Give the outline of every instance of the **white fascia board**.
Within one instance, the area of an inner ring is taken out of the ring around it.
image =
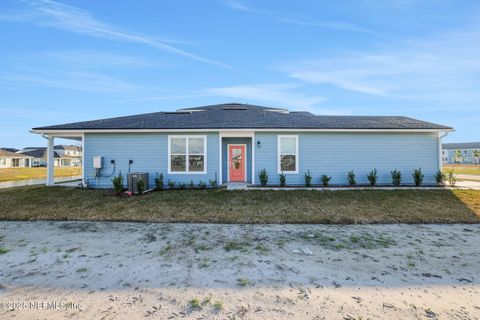
[[[165,133],[182,132],[188,133],[193,132],[228,132],[229,134],[238,133],[265,132],[385,132],[453,132],[455,129],[304,129],[300,128],[296,129],[283,129],[279,128],[265,129],[246,128],[247,129],[168,129],[106,129],[72,130],[30,130],[30,132],[38,134],[45,134],[57,136],[64,136],[79,137],[85,133],[152,133],[161,132]]]

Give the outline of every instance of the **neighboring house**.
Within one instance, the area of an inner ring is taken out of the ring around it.
[[[442,146],[442,162],[448,164],[462,163],[463,164],[480,164],[480,142],[468,142],[466,143],[444,143]]]
[[[11,152],[17,152],[21,150],[14,148],[13,148],[0,148],[0,149]]]
[[[183,109],[173,112],[161,112],[33,128],[33,132],[48,137],[49,150],[53,149],[55,138],[83,140],[83,169],[84,179],[90,186],[102,188],[112,186],[111,178],[120,172],[125,175],[129,172],[147,172],[150,177],[150,187],[153,187],[155,174],[163,173],[165,184],[168,180],[183,183],[215,180],[220,184],[231,182],[244,182],[255,185],[259,184],[258,174],[261,169],[267,169],[269,185],[279,185],[279,173],[285,173],[287,185],[303,185],[305,172],[310,171],[314,184],[319,184],[322,173],[332,177],[331,183],[340,185],[347,184],[347,171],[354,170],[359,184],[367,183],[367,174],[376,167],[378,173],[378,183],[391,184],[391,170],[398,169],[403,173],[404,183],[413,183],[412,173],[414,169],[421,168],[425,176],[425,183],[434,184],[433,174],[441,168],[441,137],[454,129],[450,127],[399,116],[318,116],[308,112],[290,112],[285,109],[273,108],[244,104],[231,103]],[[51,172],[47,184],[53,184]],[[53,158],[48,162],[53,165]]]
[[[75,146],[67,146],[59,145],[54,147],[54,167],[60,167],[81,166],[81,150],[79,155],[70,155],[75,153],[82,149]],[[32,167],[42,167],[47,166],[47,147],[28,147],[18,152],[32,157],[31,164]]]
[[[16,152],[12,152],[2,149],[0,149],[0,168],[8,168],[25,167],[29,167],[32,157],[27,155],[15,153]]]
[[[82,153],[82,149],[80,146],[68,145],[56,145],[54,148],[56,153],[59,155],[58,164],[58,166],[81,166]]]

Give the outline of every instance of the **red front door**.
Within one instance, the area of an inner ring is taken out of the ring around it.
[[[234,182],[246,182],[246,166],[245,168],[246,160],[246,152],[245,145],[229,145],[229,181]]]

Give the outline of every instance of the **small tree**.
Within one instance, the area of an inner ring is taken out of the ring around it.
[[[454,174],[453,170],[449,172],[448,175],[447,179],[449,183],[450,187],[455,187],[456,182],[456,178]]]
[[[378,170],[374,169],[367,175],[367,179],[368,179],[371,186],[375,186],[377,183],[377,171]]]
[[[356,185],[356,176],[353,170],[352,170],[347,173],[347,177],[349,185],[352,186]]]
[[[143,179],[139,179],[137,182],[137,191],[139,195],[140,193],[140,195],[144,193],[145,189],[145,183]]]
[[[173,189],[175,186],[175,182],[170,180],[168,180],[168,183],[167,183],[169,187],[169,189]]]
[[[446,179],[446,175],[440,170],[439,170],[434,174],[434,178],[437,184],[439,185],[443,185]]]
[[[112,179],[113,186],[114,192],[117,196],[123,193],[123,177],[120,171],[119,174]]]
[[[412,176],[414,180],[415,186],[419,186],[421,185],[423,181],[424,175],[421,170],[421,168],[417,169],[415,169],[412,175]]]
[[[309,170],[307,170],[307,174],[306,172],[304,177],[305,179],[305,187],[311,187],[312,183],[311,185],[312,177]]]
[[[285,187],[286,183],[286,176],[283,172],[279,175],[280,185],[281,187]]]
[[[266,186],[266,185],[268,181],[268,175],[266,169],[262,169],[259,173],[259,177],[261,185],[262,186]]]
[[[394,171],[391,171],[392,182],[393,186],[397,187],[400,186],[401,182],[401,172],[399,170],[395,169]]]
[[[473,152],[474,162],[475,164],[479,164],[480,162],[480,150],[474,150]]]
[[[454,153],[454,163],[462,163],[463,158],[461,150],[455,150]]]
[[[322,175],[321,178],[322,185],[325,187],[328,187],[329,186],[329,182],[331,179],[332,178],[326,175]]]
[[[163,174],[161,173],[159,176],[158,172],[155,179],[155,184],[156,190],[162,190],[164,186]]]

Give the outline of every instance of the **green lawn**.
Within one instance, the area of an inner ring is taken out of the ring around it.
[[[46,178],[47,174],[47,168],[43,167],[34,167],[30,168],[0,168],[0,182],[5,181],[11,181],[27,179],[42,179]],[[54,176],[59,177],[74,176],[81,175],[81,167],[54,167]]]
[[[444,165],[442,170],[446,173],[448,173],[453,170],[454,173],[459,174],[480,175],[480,165],[461,165],[458,164],[454,165]]]
[[[206,190],[180,190],[156,192],[130,198],[112,196],[101,190],[84,190],[56,187],[31,186],[18,188],[0,189],[0,220],[98,220],[176,222],[249,223],[452,223],[456,222],[473,223],[480,222],[480,191],[468,190],[377,190],[319,191],[295,190],[285,191],[255,190],[246,191]]]

